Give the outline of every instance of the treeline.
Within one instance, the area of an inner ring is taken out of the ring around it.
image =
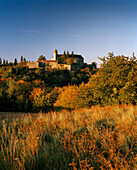
[[[50,109],[64,108],[69,109],[74,109],[79,108],[90,107],[93,105],[99,105],[101,106],[119,104],[137,104],[137,60],[135,56],[130,57],[126,57],[122,55],[115,57],[113,53],[109,53],[107,57],[99,58],[102,60],[102,64],[98,70],[92,70],[92,71],[87,68],[75,71],[62,70],[56,69],[47,68],[43,69],[29,69],[28,67],[24,67],[19,64],[16,66],[1,67],[0,72],[0,111],[14,111],[37,112],[41,110],[46,111]]]
[[[58,107],[70,108],[72,109],[85,107],[89,107],[93,105],[102,105],[100,106],[119,104],[136,104],[137,102],[137,60],[133,53],[133,55],[131,58],[123,56],[124,55],[118,56],[114,56],[114,54],[113,53],[109,53],[107,57],[100,58],[103,62],[101,66],[96,74],[92,75],[87,84],[82,83],[79,87],[74,85],[62,88],[62,89],[59,94],[57,101],[55,102],[55,106]]]
[[[79,86],[82,82],[86,83],[89,81],[90,75],[95,73],[96,71],[97,70],[91,71],[87,68],[71,72],[67,70],[63,70],[47,68],[43,69],[28,69],[30,68],[23,66],[24,62],[20,62],[15,66],[2,66],[0,69],[0,111],[18,111],[31,112],[46,111],[54,107],[53,106],[53,105],[57,98],[59,93],[59,89],[64,86],[73,85],[75,84]]]
[[[20,60],[21,61],[18,63],[17,58],[14,59],[14,62],[9,62],[6,58],[6,60],[1,58],[0,56],[0,67],[7,66],[17,66],[15,65],[19,64],[20,63],[20,66],[22,62],[23,67],[25,65],[26,65],[27,62],[25,57],[21,56]]]

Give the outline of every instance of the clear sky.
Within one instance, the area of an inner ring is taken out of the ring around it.
[[[82,55],[87,63],[95,62],[100,63],[100,61],[97,56],[101,57],[105,56],[110,52],[114,52],[115,55],[119,55],[132,56],[133,51],[137,57],[137,0],[0,0],[0,57],[3,59],[7,59],[12,62],[16,56],[19,61],[22,54],[28,61],[36,61],[40,55],[46,56],[46,59],[51,59],[55,48],[61,53],[65,50],[71,52],[73,51],[78,54]]]

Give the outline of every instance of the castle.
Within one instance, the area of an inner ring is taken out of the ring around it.
[[[53,60],[40,60],[36,62],[29,62],[28,65],[29,68],[43,68],[47,67],[56,68],[63,69],[67,69],[71,71],[74,71],[78,69],[82,68],[82,66],[88,67],[90,66],[85,63],[84,64],[84,59],[81,55],[73,54],[73,51],[72,54],[66,53],[68,54],[58,54],[58,52],[55,48],[54,53],[52,59]]]

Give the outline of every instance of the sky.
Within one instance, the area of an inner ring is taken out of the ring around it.
[[[110,52],[114,52],[115,55],[119,55],[132,56],[133,51],[137,57],[137,0],[0,0],[0,56],[2,59],[6,59],[13,62],[16,57],[19,62],[22,54],[28,61],[36,61],[40,55],[44,55],[49,61],[52,57],[55,48],[60,54],[67,50],[71,53],[73,50],[75,54],[81,54],[84,58],[84,62],[88,63],[97,62],[98,66],[102,62],[97,58],[105,56]]]

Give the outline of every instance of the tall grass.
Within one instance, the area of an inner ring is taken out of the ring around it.
[[[0,165],[1,169],[22,169],[42,169],[81,169],[109,169],[107,170],[119,169],[126,170],[133,169],[133,170],[137,169],[137,107],[129,106],[110,106],[108,107],[93,107],[89,109],[83,109],[71,111],[64,110],[60,112],[51,112],[47,114],[24,114],[17,116],[8,117],[8,119],[1,120],[0,143]]]

